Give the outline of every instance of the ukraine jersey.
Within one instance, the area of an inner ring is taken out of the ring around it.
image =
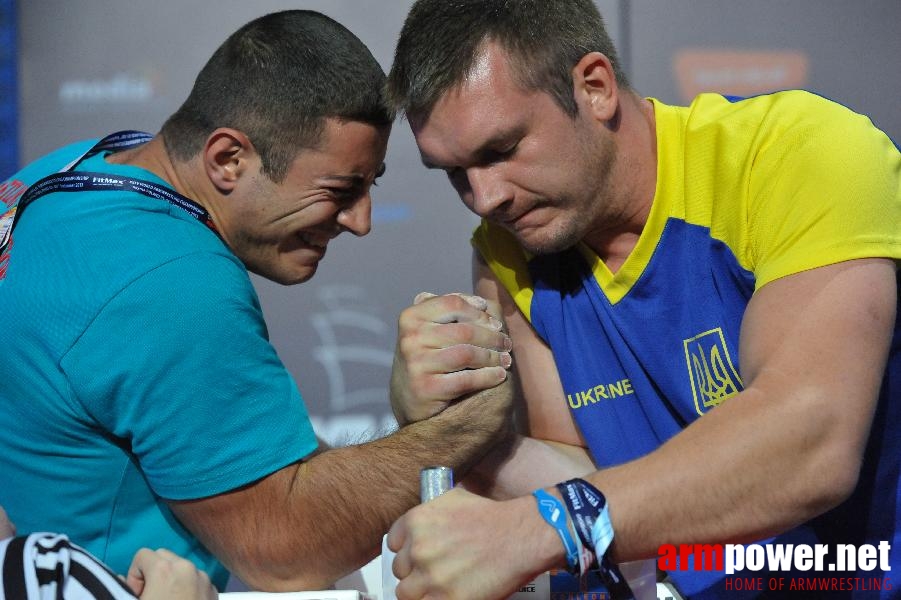
[[[864,117],[830,101],[802,91],[789,91],[742,100],[705,93],[687,107],[672,107],[654,100],[658,162],[656,192],[648,220],[634,250],[615,274],[583,244],[556,254],[532,257],[504,229],[484,221],[472,236],[474,245],[554,355],[569,407],[598,467],[620,464],[651,452],[695,420],[743,389],[738,342],[743,313],[754,291],[776,279],[813,268],[864,257],[901,257],[901,156],[888,137]],[[851,543],[895,542],[892,564],[901,572],[899,473],[901,469],[901,333],[896,323],[892,351],[857,491],[846,503],[810,524],[818,540]],[[703,585],[683,581],[687,592],[699,592]],[[697,461],[716,448],[698,449]]]

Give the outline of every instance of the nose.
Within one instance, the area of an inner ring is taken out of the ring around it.
[[[371,195],[367,192],[358,198],[349,206],[338,212],[337,221],[341,227],[357,236],[363,236],[367,234],[371,231]]]
[[[496,171],[491,165],[487,167],[472,167],[466,170],[467,187],[471,198],[471,205],[473,212],[482,217],[487,217],[496,211],[500,207],[512,200],[511,188]]]

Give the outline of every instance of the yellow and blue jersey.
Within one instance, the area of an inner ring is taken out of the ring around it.
[[[635,248],[617,273],[612,273],[598,256],[582,245],[552,255],[532,256],[522,249],[508,231],[485,221],[475,231],[472,242],[539,335],[552,349],[569,407],[597,465],[603,467],[622,463],[650,452],[711,409],[743,389],[738,342],[742,317],[753,292],[773,280],[821,266],[863,257],[901,257],[901,156],[892,142],[865,117],[818,96],[803,91],[787,91],[743,100],[712,94],[700,95],[689,107],[673,107],[654,100],[658,161],[656,192],[648,220]],[[899,463],[901,459],[901,336],[896,324],[894,343],[861,479],[858,493],[832,516],[854,514],[855,537],[899,542]],[[814,527],[827,538],[837,522],[827,514]]]

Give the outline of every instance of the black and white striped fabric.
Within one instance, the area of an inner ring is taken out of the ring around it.
[[[34,533],[27,536],[21,536],[0,541],[0,564],[2,568],[2,581],[0,587],[0,600],[135,600],[136,597],[124,583],[102,563],[82,548],[70,542],[66,535],[47,533]]]

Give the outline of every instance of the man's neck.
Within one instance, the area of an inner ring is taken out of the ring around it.
[[[171,159],[161,137],[157,135],[148,142],[138,147],[111,154],[106,157],[107,162],[138,167],[153,173],[162,179],[180,194],[197,202],[208,209],[204,200],[204,194],[192,180],[189,170]]]
[[[596,230],[588,234],[584,241],[604,262],[611,272],[616,273],[634,249],[649,217],[656,190],[657,168],[656,125],[653,104],[649,101],[627,92],[622,103],[622,113],[619,131],[615,133],[618,146],[618,156],[613,168],[610,193],[621,208],[621,218],[613,228]]]

